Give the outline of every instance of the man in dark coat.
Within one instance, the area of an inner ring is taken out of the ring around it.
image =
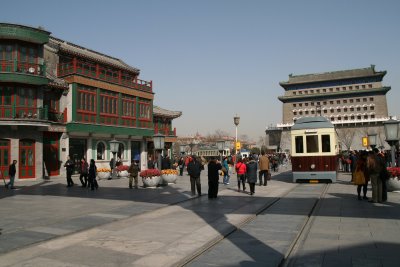
[[[70,159],[70,155],[69,157],[68,155],[67,160],[64,165],[65,169],[66,167],[67,183],[67,187],[70,187],[74,185],[74,183],[72,179],[72,175],[74,170],[74,162]]]
[[[187,170],[189,174],[190,178],[191,186],[191,190],[192,196],[195,195],[196,190],[195,190],[197,186],[197,189],[198,195],[201,196],[201,184],[200,177],[202,165],[201,165],[200,161],[197,160],[196,156],[192,155],[192,159],[187,166]]]
[[[257,181],[257,171],[258,165],[254,158],[251,155],[250,159],[246,165],[246,172],[247,180],[249,184],[250,188],[250,195],[253,195],[255,192],[255,184]]]
[[[209,163],[208,164],[208,183],[209,187],[208,194],[208,198],[212,199],[213,198],[217,198],[218,190],[219,176],[219,172],[222,168],[222,166],[220,162],[213,157],[212,157]]]
[[[8,171],[9,177],[9,182],[5,185],[7,189],[8,188],[15,189],[14,184],[15,177],[16,173],[16,166],[17,160],[13,160],[13,162],[9,167],[9,173]]]

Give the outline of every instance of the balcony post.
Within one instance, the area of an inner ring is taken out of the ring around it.
[[[48,120],[48,107],[46,104],[44,107],[44,120]]]

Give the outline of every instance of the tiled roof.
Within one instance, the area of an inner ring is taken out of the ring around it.
[[[386,71],[377,72],[374,65],[369,66],[371,67],[365,68],[355,69],[338,71],[321,73],[310,74],[300,75],[289,75],[289,81],[285,82],[280,82],[280,85],[284,86],[285,85],[299,84],[315,82],[335,80],[354,78],[368,77],[375,76],[381,76],[383,77],[386,73]]]
[[[67,88],[68,88],[68,83],[63,79],[57,77],[50,72],[48,71],[46,71],[46,78],[49,79],[49,85],[52,86]]]
[[[153,113],[155,116],[159,116],[173,118],[177,118],[181,116],[182,114],[182,112],[178,111],[172,111],[158,107],[159,106],[153,106]]]
[[[77,45],[51,36],[48,45],[54,47],[58,47],[59,50],[64,51],[68,53],[75,54],[97,61],[117,67],[131,72],[135,72],[139,76],[140,70],[131,66],[130,66],[121,60],[92,50]]]

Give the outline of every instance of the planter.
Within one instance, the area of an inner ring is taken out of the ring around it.
[[[128,177],[129,175],[128,171],[119,171],[118,173],[118,177],[123,177],[121,178],[125,177]]]
[[[164,184],[169,184],[176,183],[177,177],[177,175],[175,174],[164,174],[160,177],[162,177],[162,180]]]
[[[152,176],[150,177],[142,177],[142,182],[143,180],[144,187],[148,188],[152,188],[157,187],[157,186],[160,182],[161,181],[161,177],[159,176]]]
[[[109,172],[98,172],[97,175],[98,178],[101,179],[108,179],[111,175],[111,173]]]
[[[390,191],[400,191],[400,180],[399,182],[398,177],[393,177],[395,178],[389,178],[389,180],[387,180],[387,190]]]

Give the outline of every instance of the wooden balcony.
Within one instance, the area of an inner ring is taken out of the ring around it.
[[[32,107],[23,106],[7,105],[0,105],[0,120],[6,120],[23,121],[27,120],[32,121],[48,121],[62,123],[66,123],[66,113],[67,115],[66,109],[62,112],[49,111],[47,106],[43,107],[36,107],[38,108]]]

